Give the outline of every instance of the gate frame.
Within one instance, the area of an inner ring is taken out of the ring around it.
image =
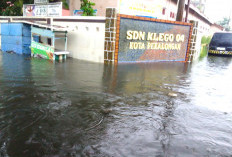
[[[178,62],[187,62],[189,59],[189,54],[191,45],[191,41],[193,28],[193,24],[191,23],[181,22],[177,21],[173,21],[160,19],[150,18],[138,16],[134,16],[122,14],[117,14],[116,29],[116,37],[115,46],[114,59],[114,63],[117,64],[118,64],[118,57],[119,45],[120,29],[120,22],[121,18],[123,18],[139,20],[147,21],[158,22],[171,24],[175,24],[187,26],[190,26],[188,42],[186,55],[185,57],[185,61],[175,61]]]

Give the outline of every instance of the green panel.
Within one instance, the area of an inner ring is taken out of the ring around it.
[[[31,50],[32,56],[38,57],[41,58],[53,60],[54,52],[54,48],[49,46],[43,45],[39,43],[32,41],[31,46]]]

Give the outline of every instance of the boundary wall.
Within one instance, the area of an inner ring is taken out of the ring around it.
[[[120,14],[117,14],[117,10],[114,8],[107,8],[106,11],[106,25],[105,31],[106,29],[105,35],[105,39],[104,58],[104,62],[107,63],[113,63],[117,64],[118,60],[118,53],[117,49],[119,48],[118,42],[119,38],[119,29]],[[190,38],[188,44],[188,49],[185,62],[191,62],[197,58],[198,58],[199,54],[200,46],[198,51],[199,40],[200,41],[197,36],[198,24],[196,21],[191,21],[191,25],[190,23],[188,24],[192,26],[191,27],[189,34],[190,32]],[[184,22],[168,21],[172,23],[185,24]],[[153,20],[156,21],[160,21],[160,22],[164,21],[164,22],[168,20],[156,19]],[[143,20],[148,19],[143,17],[139,17],[135,19],[137,19],[141,18],[141,20]],[[126,16],[128,15],[124,15],[122,16]],[[154,19],[149,19],[152,20]]]
[[[116,60],[118,59],[115,51],[118,47],[116,40],[119,36],[119,32],[117,32],[117,18],[118,14],[116,8],[106,8],[106,17],[99,17],[101,16],[93,17],[72,16],[66,17],[56,17],[52,18],[44,17],[0,17],[0,23],[7,22],[24,23],[25,22],[43,23],[49,25],[54,25],[61,26],[66,28],[68,32],[68,50],[70,53],[69,57],[72,57],[77,59],[89,61],[93,62],[106,63],[113,63],[117,64]],[[188,58],[186,61],[190,62],[200,54],[195,55],[196,53],[196,35],[197,35],[196,31],[193,31],[191,35],[192,35],[192,41],[187,45],[190,45],[190,52]],[[62,42],[55,42],[57,48],[63,47]],[[192,22],[194,27],[192,30],[197,30],[198,24]]]
[[[77,59],[95,62],[103,63],[104,61],[104,48],[105,30],[105,26],[106,18],[104,17],[72,17],[74,16],[66,17],[46,18],[38,17],[4,17],[0,16],[0,23],[9,22],[19,23],[34,22],[44,23],[50,25],[56,25],[61,26],[66,28],[68,32],[68,50],[70,53],[69,57],[72,57]],[[56,44],[57,48],[62,47],[64,46],[58,41]]]

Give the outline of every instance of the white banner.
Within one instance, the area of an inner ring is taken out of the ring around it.
[[[35,16],[35,5],[23,5],[23,16]]]
[[[38,16],[43,17],[47,16],[48,12],[48,6],[46,5],[36,5],[35,8],[35,16]]]
[[[62,4],[60,5],[48,5],[48,16],[62,16]]]
[[[162,10],[164,6],[164,1],[162,0],[155,0],[155,3],[154,0],[119,0],[119,13],[122,14],[132,15],[136,16],[140,16],[155,17],[155,18],[160,16],[161,14],[162,16]]]
[[[50,3],[46,5],[33,4],[31,5],[23,5],[23,16],[28,16],[45,17],[55,17],[62,16],[62,2],[58,3]]]
[[[44,4],[48,3],[48,0],[34,0],[34,4]]]

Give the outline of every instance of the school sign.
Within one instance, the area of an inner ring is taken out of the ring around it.
[[[118,17],[117,24],[116,39],[115,62],[139,62],[162,61],[178,61],[183,62],[187,61],[188,54],[190,45],[190,41],[192,29],[192,25],[188,23],[155,19],[153,18],[147,18],[135,16],[123,15],[119,14]]]

